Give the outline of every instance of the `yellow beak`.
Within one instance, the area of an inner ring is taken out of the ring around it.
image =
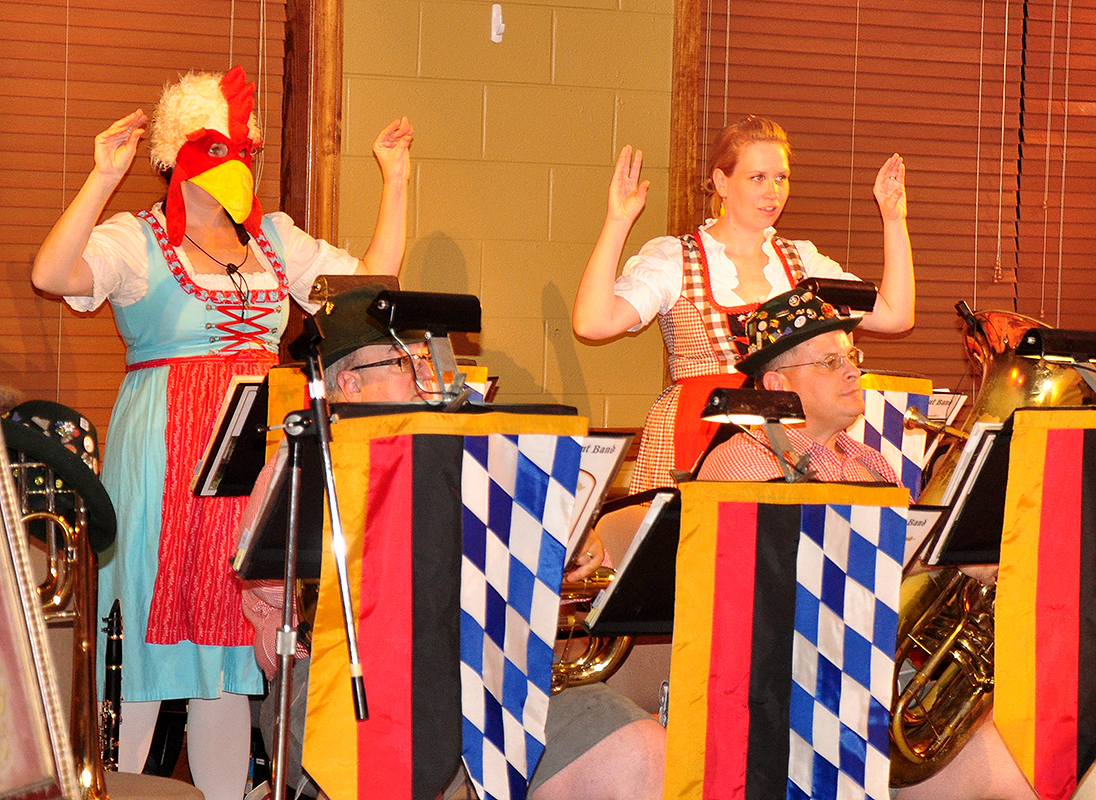
[[[242,223],[250,216],[254,195],[254,178],[248,166],[237,160],[228,160],[196,176],[189,178],[190,181],[210,194],[222,205],[236,223]]]

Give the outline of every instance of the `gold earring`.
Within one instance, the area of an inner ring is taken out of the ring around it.
[[[719,212],[719,216],[722,217],[725,215],[725,201],[721,199],[721,202]]]

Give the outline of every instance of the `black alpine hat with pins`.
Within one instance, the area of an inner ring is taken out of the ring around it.
[[[824,333],[835,330],[851,331],[860,323],[861,317],[840,316],[834,307],[817,296],[813,291],[803,288],[794,288],[764,302],[746,317],[745,324],[748,347],[747,354],[736,363],[737,370],[751,376],[758,376],[772,359],[801,343]]]

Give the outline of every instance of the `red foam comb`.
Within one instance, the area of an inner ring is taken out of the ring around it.
[[[247,81],[245,72],[241,66],[236,65],[224,75],[220,82],[221,89],[228,106],[229,134],[230,138],[246,138],[248,134],[248,124],[253,107],[255,88],[254,83]]]

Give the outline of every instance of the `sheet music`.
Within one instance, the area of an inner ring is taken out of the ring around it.
[[[582,448],[575,502],[565,560],[565,564],[570,565],[576,552],[580,552],[592,527],[593,520],[626,456],[634,436],[630,434],[593,434],[583,437],[574,437]]]

